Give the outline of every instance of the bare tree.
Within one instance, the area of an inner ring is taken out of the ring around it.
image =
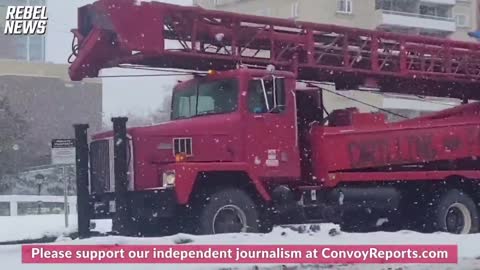
[[[3,177],[7,174],[15,174],[23,168],[23,163],[28,157],[28,152],[24,150],[27,148],[24,140],[28,127],[27,123],[20,115],[13,112],[6,97],[2,97],[0,100],[0,180],[0,189],[5,189],[12,183],[6,183]]]
[[[171,96],[168,96],[163,99],[159,108],[155,110],[151,113],[147,115],[139,115],[131,112],[125,115],[128,119],[128,124],[127,122],[128,127],[133,127],[150,126],[156,124],[162,123],[170,120],[171,104]],[[112,124],[110,119],[104,119],[102,131],[112,130]]]
[[[135,127],[148,126],[154,124],[150,116],[145,116],[139,115],[131,112],[123,116],[128,118],[127,126],[130,127]],[[104,119],[101,132],[102,131],[107,131],[112,130],[112,123],[110,119]]]
[[[171,96],[166,96],[163,100],[161,105],[151,116],[153,122],[156,123],[160,123],[165,122],[170,120],[171,108]]]

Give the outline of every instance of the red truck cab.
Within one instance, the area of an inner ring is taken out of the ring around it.
[[[173,91],[171,121],[152,126],[132,128],[128,129],[129,144],[128,185],[129,192],[140,194],[145,206],[145,193],[160,194],[168,194],[169,198],[157,200],[164,202],[176,202],[167,207],[170,211],[163,211],[166,216],[174,213],[176,209],[190,205],[196,191],[213,187],[243,185],[251,187],[253,199],[267,202],[271,201],[271,189],[285,182],[293,186],[301,184],[301,167],[299,147],[299,136],[295,87],[296,83],[294,75],[288,72],[245,69],[239,69],[231,71],[217,72],[211,71],[207,76],[199,76],[191,80],[178,84]],[[101,216],[110,213],[113,208],[107,210],[108,200],[114,201],[112,196],[115,190],[115,183],[112,158],[103,156],[107,153],[111,154],[114,145],[112,132],[94,135],[91,145],[91,191]],[[144,208],[135,203],[135,211],[151,217]],[[148,202],[156,206],[156,198]]]

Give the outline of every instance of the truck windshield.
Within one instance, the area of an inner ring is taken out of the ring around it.
[[[228,79],[224,80],[221,80],[205,82],[201,82],[193,85],[188,88],[173,92],[172,120],[188,118],[199,116],[214,114],[223,114],[236,111],[238,106],[238,82],[234,79]]]

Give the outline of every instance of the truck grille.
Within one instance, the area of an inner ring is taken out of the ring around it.
[[[103,193],[110,190],[111,169],[110,166],[110,145],[109,140],[93,141],[90,146],[90,181],[91,193],[97,193],[95,194]]]
[[[175,138],[173,139],[174,149],[174,154],[184,154],[188,156],[192,156],[193,155],[192,144],[192,138]]]

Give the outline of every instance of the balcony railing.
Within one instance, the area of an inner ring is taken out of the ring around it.
[[[378,11],[384,13],[382,14],[387,14],[405,16],[419,18],[428,19],[439,20],[443,21],[454,22],[455,20],[454,18],[450,17],[436,16],[428,15],[417,13],[405,12],[390,10],[382,9],[378,9]]]

